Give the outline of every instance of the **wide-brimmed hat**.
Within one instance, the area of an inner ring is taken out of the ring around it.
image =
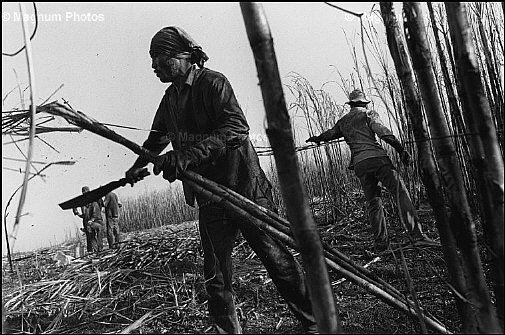
[[[349,101],[345,103],[347,103],[348,104],[352,102],[358,102],[369,103],[372,101],[367,100],[364,93],[360,90],[358,89],[354,89],[349,95]]]

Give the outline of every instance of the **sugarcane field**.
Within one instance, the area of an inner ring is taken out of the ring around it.
[[[503,216],[504,22],[504,2],[365,2],[353,3],[323,2],[196,2],[166,3],[2,2],[2,334],[299,334],[374,333],[397,334],[503,333]]]

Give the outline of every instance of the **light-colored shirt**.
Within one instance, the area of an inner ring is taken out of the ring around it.
[[[389,128],[383,125],[377,112],[373,110],[369,110],[362,107],[353,107],[350,111],[337,121],[336,125],[332,128],[319,135],[319,140],[323,141],[327,141],[344,137],[344,139],[349,146],[351,153],[351,161],[349,167],[352,170],[357,163],[369,158],[376,157],[388,157],[387,153],[377,140],[376,135],[380,138],[390,135],[394,135]]]

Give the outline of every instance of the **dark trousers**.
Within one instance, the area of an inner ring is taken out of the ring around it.
[[[88,224],[88,232],[90,236],[91,245],[93,253],[94,252],[99,252],[103,250],[103,226],[101,223],[97,222],[92,222]]]
[[[106,226],[106,231],[108,244],[110,249],[119,247],[118,242],[120,242],[119,220],[118,217],[107,217]]]
[[[199,227],[204,255],[204,275],[207,293],[209,294],[208,307],[211,316],[219,333],[242,333],[237,317],[233,299],[232,278],[232,262],[231,253],[239,230],[264,265],[280,294],[285,300],[297,319],[301,321],[303,326],[315,325],[311,303],[304,275],[301,267],[287,248],[281,243],[269,237],[266,233],[252,225],[245,222],[234,214],[217,205],[211,204],[200,209],[199,218]],[[256,202],[266,208],[271,208],[266,200]]]
[[[84,222],[83,225],[83,229],[82,229],[85,235],[86,239],[86,243],[87,251],[88,253],[93,252],[92,240],[91,233],[88,228],[87,225],[88,224]]]
[[[407,189],[404,184],[401,178],[388,157],[376,157],[367,159],[355,164],[355,172],[360,181],[363,190],[368,204],[368,211],[369,221],[372,227],[376,244],[383,244],[388,242],[388,236],[381,196],[381,189],[378,184],[379,180],[383,186],[387,188],[397,203],[398,208],[406,230],[410,237],[414,239],[421,238],[423,234],[421,226],[419,222],[417,213],[413,205]]]

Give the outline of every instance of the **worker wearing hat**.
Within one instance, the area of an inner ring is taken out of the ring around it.
[[[318,143],[343,137],[351,150],[351,158],[349,169],[353,170],[360,181],[368,206],[368,217],[374,233],[374,246],[376,252],[386,251],[389,246],[389,240],[381,197],[381,190],[379,182],[389,191],[398,202],[398,208],[411,242],[418,245],[426,244],[430,245],[437,244],[424,234],[415,209],[413,205],[407,189],[387,153],[377,140],[376,136],[393,147],[399,155],[402,163],[406,165],[410,163],[410,156],[396,137],[381,121],[377,112],[366,108],[370,102],[361,90],[355,89],[349,95],[349,99],[346,103],[351,107],[349,112],[340,119],[334,127],[317,136],[310,137],[306,142]]]

